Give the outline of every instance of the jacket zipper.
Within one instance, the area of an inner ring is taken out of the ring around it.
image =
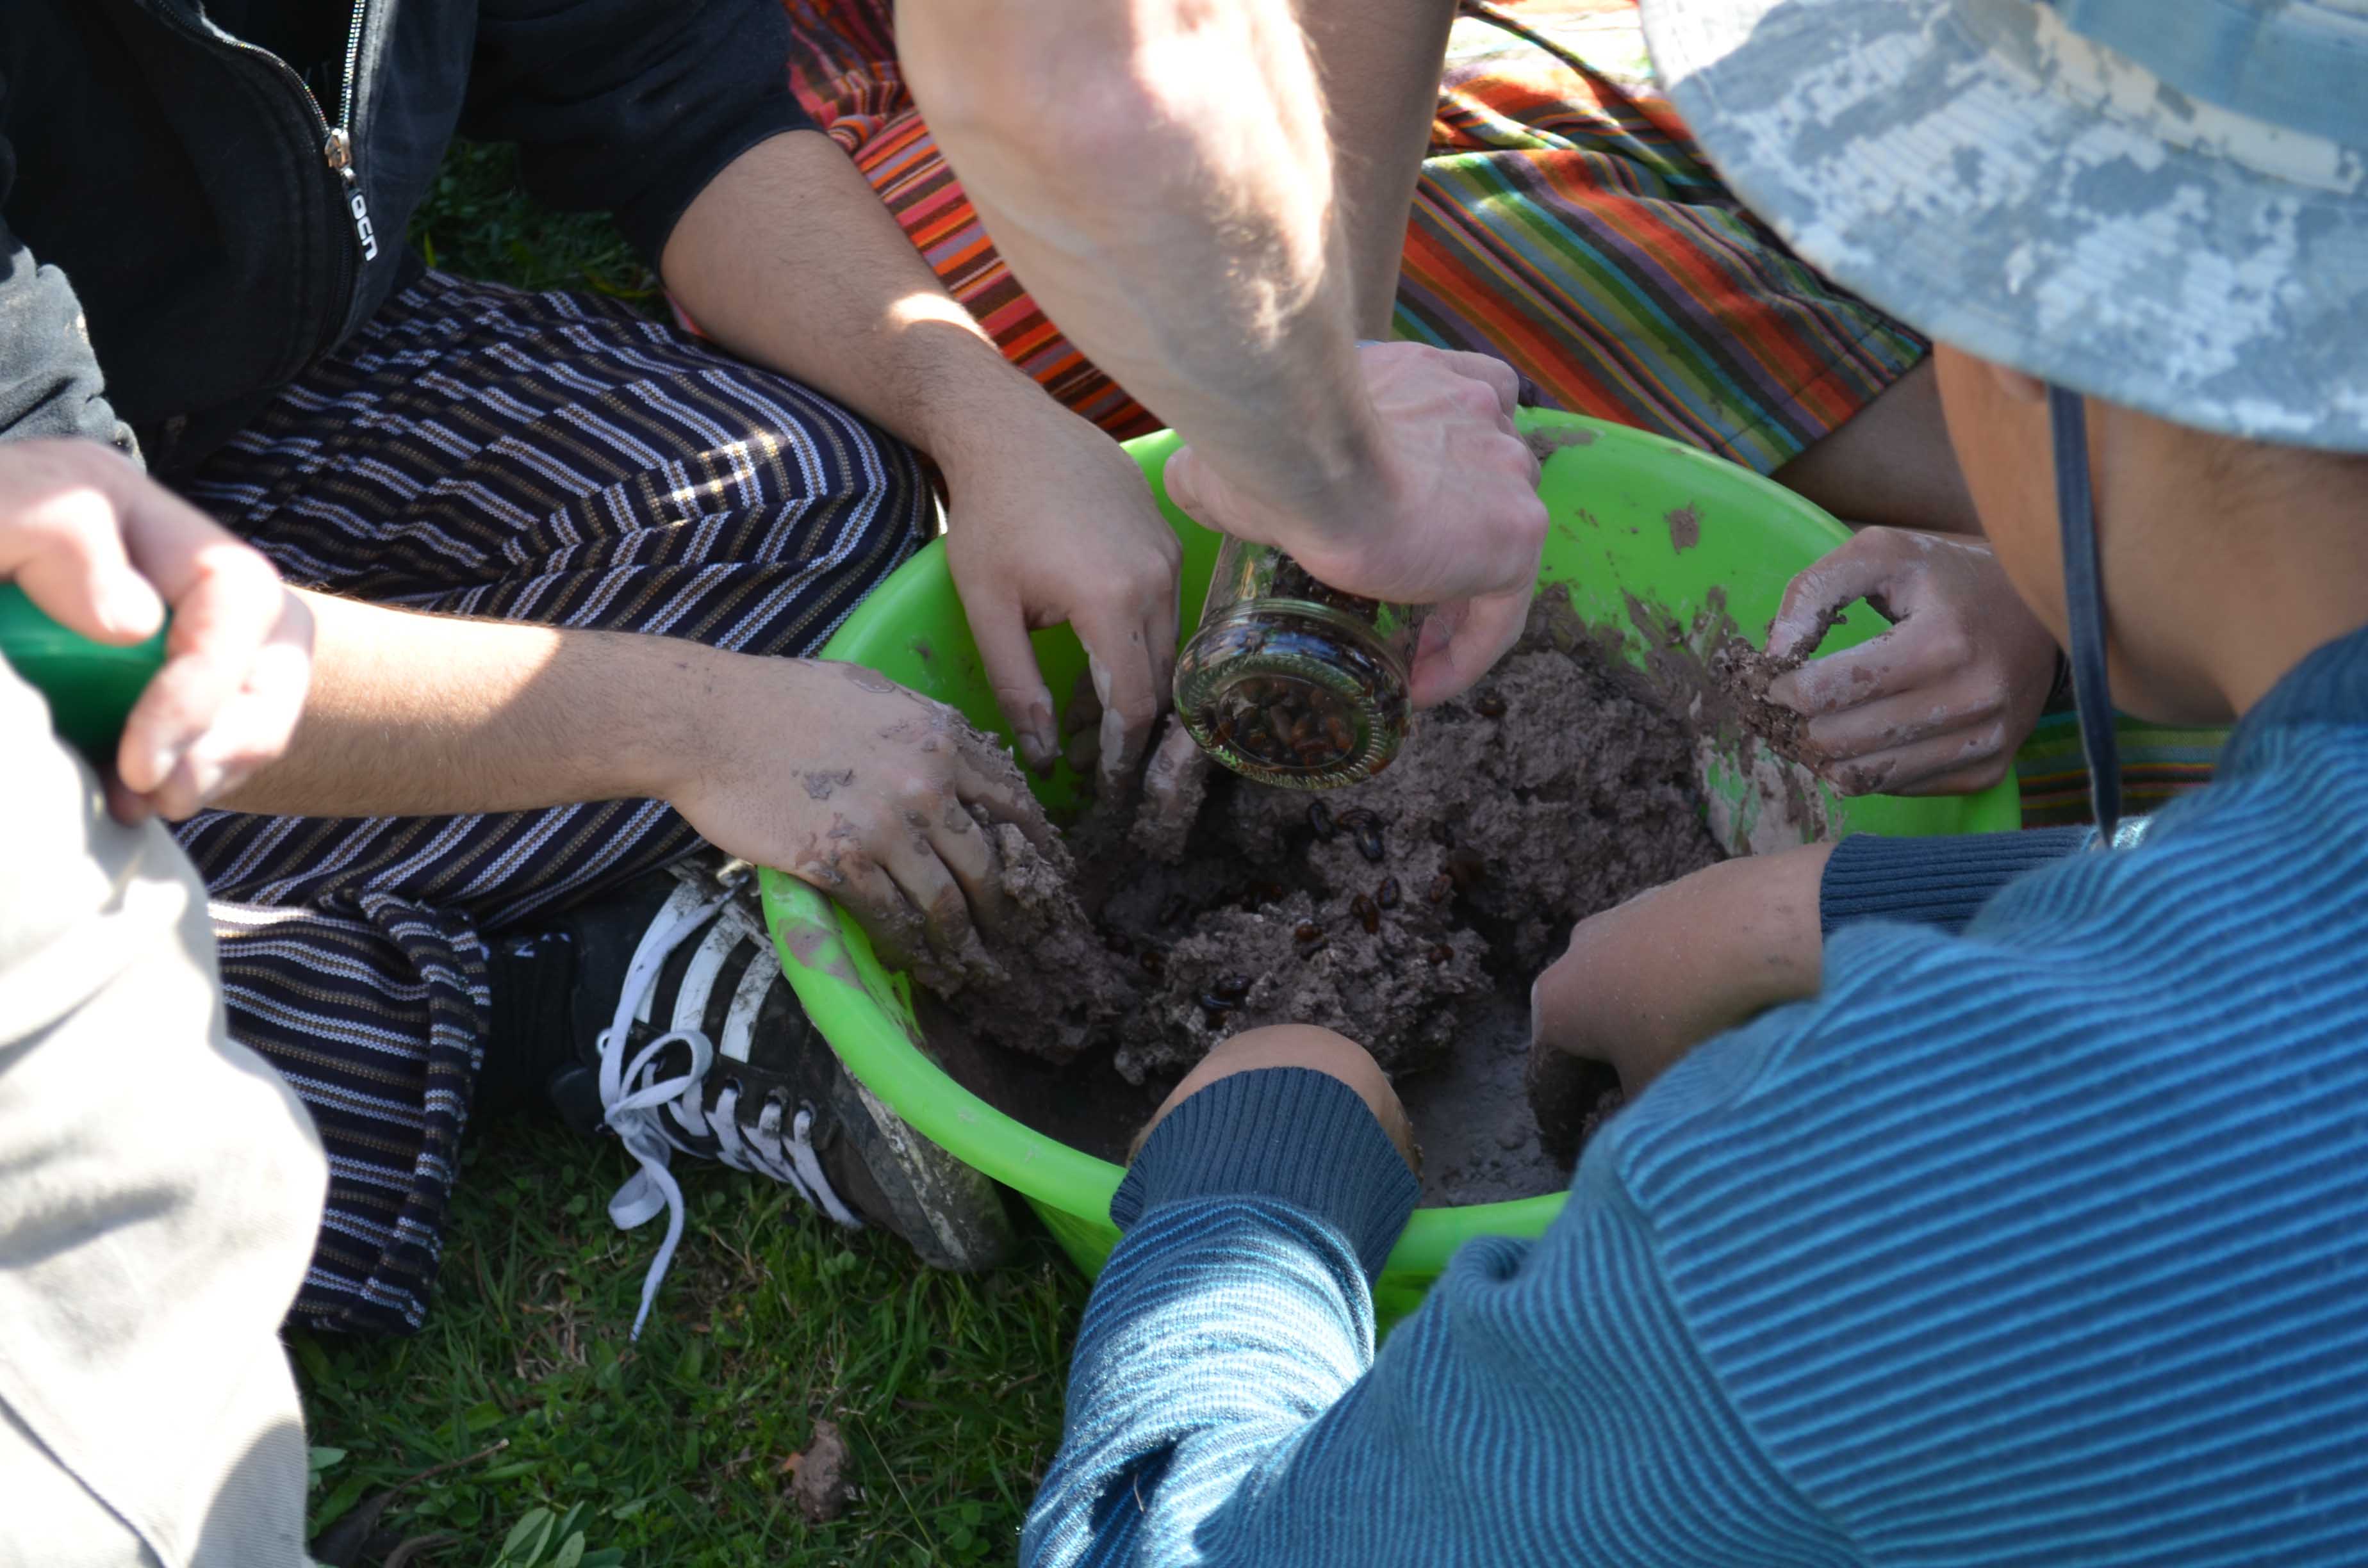
[[[316,126],[321,153],[327,167],[340,177],[359,250],[359,264],[344,256],[340,290],[350,299],[360,265],[375,259],[379,249],[355,165],[351,121],[358,92],[359,58],[365,27],[367,0],[352,0],[337,122],[333,126],[303,78],[277,55],[237,39],[203,20],[189,18],[170,0],[152,7],[166,25],[212,45],[255,57],[298,87]]]
[[[378,252],[373,227],[360,187],[355,164],[351,128],[367,0],[352,0],[351,17],[345,53],[337,121],[332,125],[308,85],[305,92],[323,131],[323,153],[327,166],[337,173],[342,180],[364,264],[375,259]]]

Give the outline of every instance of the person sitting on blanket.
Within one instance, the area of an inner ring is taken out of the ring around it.
[[[716,1157],[786,1183],[846,1221],[860,1207],[952,1265],[991,1259],[1005,1221],[985,1179],[875,1120],[800,1015],[753,915],[701,869],[730,855],[828,886],[894,955],[962,962],[993,903],[988,859],[966,806],[1044,831],[1018,771],[966,726],[941,743],[910,692],[810,657],[868,591],[937,531],[920,449],[945,474],[957,579],[1015,697],[1020,734],[1042,739],[1028,630],[1072,622],[1107,683],[1106,770],[1121,781],[1158,710],[1176,636],[1178,547],[1127,455],[1011,368],[941,288],[784,85],[785,24],[771,0],[453,0],[331,6],[279,0],[28,0],[0,19],[0,437],[76,437],[87,461],[137,461],[268,556],[297,590],[286,613],[313,629],[315,680],[290,748],[176,833],[211,889],[232,1036],[285,1074],[322,1130],[335,1181],[295,1316],[317,1327],[404,1332],[422,1323],[472,1111],[547,1095],[625,1135],[643,1169],[610,1210],[623,1223],[679,1209],[669,1156]],[[455,130],[518,143],[528,187],[561,207],[608,209],[712,344],[585,292],[531,295],[427,270],[402,238]],[[1440,468],[1454,442],[1503,440],[1497,396],[1450,355],[1401,358],[1360,461],[1415,483],[1426,530],[1518,562],[1543,528],[1526,453],[1484,474]],[[212,744],[165,755],[130,787],[167,817],[189,814],[224,781],[229,759]],[[920,1189],[972,1195],[951,1221]]]
[[[1526,401],[1648,429],[1770,474],[1862,530],[1798,583],[1770,644],[1785,652],[1836,602],[1871,596],[1905,623],[1873,647],[1816,664],[1780,681],[1775,694],[1804,710],[1818,770],[1842,792],[1936,793],[1984,788],[2007,776],[2058,682],[2056,647],[1995,566],[1950,449],[1922,336],[1806,267],[1725,187],[1650,73],[1634,0],[1425,0],[1391,6],[1386,28],[1361,0],[1304,0],[1293,9],[1319,80],[1357,85],[1333,96],[1321,119],[1264,108],[1240,120],[1245,145],[1288,163],[1296,138],[1330,134],[1346,196],[1360,334],[1502,357],[1521,374]],[[780,0],[791,19],[790,84],[810,114],[848,156],[946,288],[1050,393],[1117,437],[1138,436],[1161,423],[1056,325],[1011,273],[907,85],[889,0]],[[1062,12],[1042,8],[971,32],[1002,64],[991,70],[962,58],[968,92],[1008,90],[1024,113],[1042,114],[1048,141],[1065,137],[1078,75],[1043,70],[1030,93],[1013,74],[1061,49]],[[1119,211],[1142,153],[1082,160],[1063,160]],[[1247,50],[1217,66],[1237,90],[1259,74]]]
[[[1087,1304],[1069,1379],[1066,1430],[1026,1528],[1025,1563],[1240,1564],[2234,1563],[2360,1562],[2368,1497],[2368,54],[2351,8],[2233,0],[2209,9],[2123,0],[1649,0],[1645,20],[1663,78],[1736,190],[1819,265],[1935,335],[1938,389],[1986,530],[2019,592],[2067,650],[2100,788],[2098,833],[2034,869],[1979,845],[1916,846],[1887,894],[1816,852],[1727,864],[1591,920],[1535,994],[1540,1039],[1611,1056],[1642,1092],[1586,1148],[1564,1209],[1540,1238],[1473,1241],[1377,1350],[1371,1284],[1418,1196],[1412,1139],[1386,1083],[1357,1045],[1316,1031],[1262,1031],[1228,1041],[1171,1096],[1111,1205],[1124,1232]],[[2146,716],[2237,724],[2215,782],[2116,834],[2109,699]],[[1818,937],[1818,873],[1860,914]]]

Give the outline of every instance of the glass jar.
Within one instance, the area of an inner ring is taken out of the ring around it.
[[[1199,627],[1179,655],[1173,684],[1176,708],[1197,744],[1226,767],[1258,782],[1296,790],[1326,790],[1357,782],[1379,772],[1394,758],[1410,727],[1409,673],[1425,607],[1399,606],[1345,594],[1318,582],[1281,549],[1228,539],[1221,548]]]

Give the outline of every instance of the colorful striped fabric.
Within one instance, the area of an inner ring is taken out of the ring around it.
[[[2226,729],[2158,726],[2124,716],[2117,724],[2124,812],[2132,816],[2149,815],[2176,797],[2209,784],[2228,733]],[[2046,714],[2018,754],[2016,766],[2026,828],[2091,823],[2089,775],[2074,714]]]
[[[1648,86],[1634,0],[1522,0],[1513,4],[1467,4],[1454,27],[1436,123],[1409,233],[1396,326],[1404,337],[1506,357],[1530,379],[1535,402],[1654,430],[1767,472],[1845,420],[1923,356],[1922,340],[1804,267],[1719,185],[1668,106]],[[847,150],[946,285],[1019,364],[1058,398],[1121,438],[1157,427],[1156,420],[1084,358],[1034,306],[999,258],[910,100],[895,62],[888,0],[783,0],[795,35],[789,80],[807,110]]]
[[[1524,0],[1509,4],[1467,4],[1452,29],[1433,142],[1418,185],[1399,290],[1398,335],[1443,347],[1484,350],[1508,359],[1532,382],[1542,403],[1662,433],[1766,473],[1841,424],[1924,356],[1923,340],[1805,267],[1725,189],[1651,80],[1632,0]]]
[[[1524,374],[1531,401],[1656,432],[1768,473],[1846,421],[1924,355],[1920,337],[1811,271],[1727,192],[1652,80],[1634,0],[1467,0],[1452,28],[1429,153],[1418,181],[1400,283],[1395,331],[1406,338],[1504,357]],[[890,0],[782,0],[792,25],[790,84],[808,111],[848,153],[950,290],[1052,394],[1122,439],[1155,428],[1158,422],[1080,354],[1038,310],[1000,259],[911,101],[895,59]],[[2214,736],[2131,726],[2123,733],[2126,785],[2135,812],[2208,779]],[[2044,725],[2021,760],[2027,823],[2086,821],[2087,782],[2072,732]]]

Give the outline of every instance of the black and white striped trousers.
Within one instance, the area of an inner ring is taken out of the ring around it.
[[[786,656],[814,652],[861,598],[933,531],[929,488],[911,449],[823,396],[591,296],[518,290],[431,273],[394,299],[337,355],[308,373],[183,487],[192,498],[270,556],[291,583],[419,609],[678,636],[725,649]],[[313,1113],[330,1154],[332,1182],[323,1231],[294,1317],[317,1327],[402,1333],[421,1324],[437,1262],[489,1012],[484,937],[687,856],[700,841],[670,808],[637,800],[515,813],[424,818],[291,818],[210,812],[179,832],[211,891],[231,1031],[283,1072]]]

